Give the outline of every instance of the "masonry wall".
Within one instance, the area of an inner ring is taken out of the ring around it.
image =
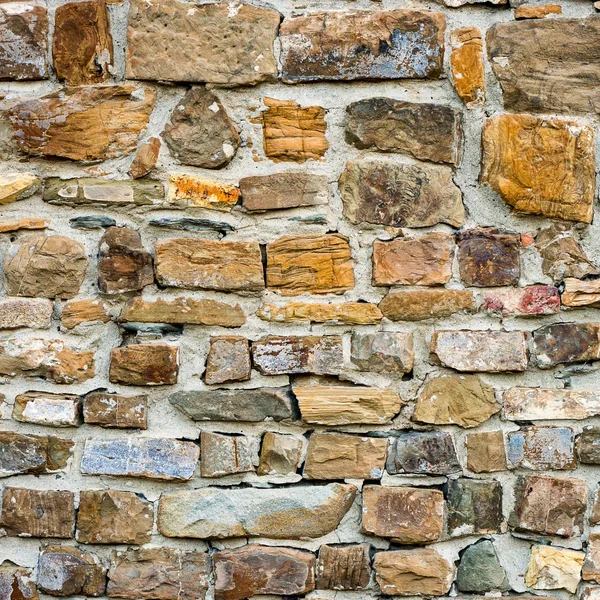
[[[236,600],[259,595],[339,599],[399,596],[535,595],[600,598],[599,480],[600,234],[596,212],[596,138],[600,97],[600,21],[593,2],[572,0],[555,3],[370,0],[202,4],[162,0],[51,2],[45,4],[0,2],[0,270],[0,599],[19,600],[50,596],[180,600]]]

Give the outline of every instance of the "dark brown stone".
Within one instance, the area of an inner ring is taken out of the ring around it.
[[[147,429],[147,395],[141,395],[128,396],[121,394],[99,392],[89,392],[83,399],[83,417],[85,423],[96,425],[107,428],[126,428]]]
[[[585,427],[577,439],[577,450],[579,461],[584,464],[600,464],[600,428],[596,426]]]
[[[549,368],[562,363],[574,363],[598,360],[600,356],[600,323],[555,323],[539,328],[533,332],[533,340],[538,366],[542,368]]]
[[[317,575],[317,589],[327,589],[344,591],[349,590],[359,590],[366,589],[369,584],[371,575],[370,554],[370,546],[366,544],[356,544],[354,545],[340,546],[324,545],[320,546],[316,571]]]
[[[116,348],[111,351],[111,355],[109,379],[111,383],[120,383],[126,385],[171,385],[177,382],[179,367],[179,347],[162,344],[133,344],[127,346]]]

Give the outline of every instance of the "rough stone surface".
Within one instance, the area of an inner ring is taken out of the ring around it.
[[[202,208],[230,212],[238,201],[240,192],[238,187],[200,177],[178,174],[170,174],[167,195],[167,202],[170,207],[183,209],[190,208]]]
[[[155,137],[151,137],[139,147],[131,164],[129,170],[129,175],[134,179],[138,179],[146,176],[154,169],[157,163],[161,146],[161,142],[159,138]]]
[[[581,552],[547,546],[537,545],[532,547],[531,555],[524,581],[529,588],[540,590],[551,590],[564,589],[572,593],[576,592],[581,576],[582,563],[585,555]]]
[[[486,473],[504,471],[508,469],[505,446],[504,435],[502,431],[470,433],[466,438],[467,464],[468,470],[477,473]]]
[[[15,397],[12,418],[18,421],[56,427],[78,427],[81,420],[81,400],[79,396],[71,394],[40,392],[26,392]]]
[[[600,305],[600,289],[598,280],[586,281],[580,280],[573,278],[567,278],[564,282],[564,290],[561,296],[561,301],[563,306],[574,307],[590,306],[596,308]]]
[[[295,436],[275,433],[268,431],[263,437],[261,448],[259,465],[257,469],[258,475],[282,474],[288,474],[295,473],[299,464],[303,447],[303,441],[299,438]]]
[[[240,336],[219,336],[211,338],[204,376],[205,382],[209,385],[219,384],[237,381],[242,381],[250,379],[251,373],[251,362],[249,342],[247,338]]]
[[[567,427],[525,427],[518,431],[508,433],[507,444],[507,451],[509,463],[514,467],[541,471],[546,470],[560,470],[577,468],[574,445],[575,438],[573,430]]]
[[[503,393],[503,415],[505,419],[517,421],[563,420],[580,420],[600,415],[600,395],[594,391],[559,389],[525,388],[518,387],[507,390]]]
[[[108,323],[112,318],[107,314],[105,305],[99,299],[90,299],[88,300],[74,300],[64,303],[61,318],[61,324],[63,328],[71,329],[81,324],[98,323]]]
[[[366,325],[379,323],[383,317],[382,313],[376,305],[363,302],[350,302],[331,304],[323,304],[300,302],[289,302],[285,304],[263,304],[257,312],[258,316],[265,321],[278,322],[298,322],[347,324]]]
[[[435,432],[411,432],[403,434],[394,439],[390,446],[386,463],[386,469],[389,474],[408,473],[434,475],[441,475],[461,471],[451,434],[445,432],[437,431]]]
[[[324,545],[320,547],[316,568],[316,589],[327,589],[345,591],[366,589],[369,584],[371,576],[371,563],[368,543],[342,546]]]
[[[201,477],[220,477],[236,473],[252,472],[256,470],[256,466],[258,462],[258,439],[246,436],[232,436],[203,431],[200,438],[201,454]]]
[[[386,295],[380,303],[379,308],[386,318],[393,321],[417,321],[445,317],[462,312],[470,312],[475,309],[475,299],[472,292],[465,290],[427,289],[392,291]]]
[[[562,363],[574,363],[597,360],[600,355],[600,324],[596,323],[566,323],[549,324],[533,332],[533,342],[538,365],[542,368],[549,368]]]
[[[551,4],[539,6],[520,6],[516,8],[514,13],[515,19],[533,19],[544,18],[548,16],[562,13],[562,9],[561,5]]]
[[[9,233],[24,230],[35,230],[46,229],[48,226],[48,221],[43,219],[25,218],[26,219],[10,220],[0,220],[0,233]]]
[[[48,300],[42,299],[10,298],[4,298],[0,300],[0,329],[15,329],[22,328],[45,329],[49,328],[53,309],[52,303]]]
[[[587,552],[582,567],[582,579],[586,581],[592,581],[596,583],[600,582],[600,534],[590,534],[588,541]]]
[[[83,417],[85,423],[97,425],[107,428],[124,428],[147,429],[147,395],[127,395],[97,391],[86,394],[83,400]]]
[[[111,354],[109,380],[113,383],[120,383],[126,385],[171,385],[177,383],[179,368],[179,348],[163,344],[133,344],[128,346],[112,349]]]
[[[10,204],[16,201],[26,199],[40,190],[40,180],[34,173],[5,173],[0,176],[0,205]]]
[[[534,285],[523,288],[507,288],[495,289],[485,293],[481,310],[497,313],[503,316],[533,316],[553,314],[560,311],[561,299],[558,289],[553,286],[543,285]]]
[[[510,587],[505,570],[501,565],[493,545],[489,540],[484,540],[467,547],[461,557],[456,576],[458,590],[462,592],[479,593],[484,593],[496,590],[501,591],[509,591]]]
[[[481,32],[477,27],[468,26],[453,30],[451,34],[451,52],[450,63],[454,86],[458,95],[469,109],[485,104],[486,98],[485,76]]]
[[[2,593],[2,598],[8,600],[39,600],[39,595],[32,577],[32,573],[29,569],[16,566],[10,561],[6,561],[8,564],[0,563],[0,593]]]
[[[413,334],[385,332],[370,334],[352,334],[351,361],[362,370],[383,373],[407,373],[412,370],[414,362]]]

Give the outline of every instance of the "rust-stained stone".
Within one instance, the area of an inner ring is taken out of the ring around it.
[[[67,538],[72,538],[75,521],[74,495],[71,491],[36,490],[8,487],[4,487],[2,501],[2,511],[0,521],[0,526],[6,529],[7,534],[13,536]]]
[[[88,263],[84,247],[78,242],[66,237],[57,235],[51,236],[36,235],[21,242],[21,244],[12,246],[5,255],[4,272],[7,295],[18,296],[56,298],[71,298],[77,294],[84,279]]]
[[[380,479],[384,471],[388,442],[387,438],[376,438],[334,433],[313,433],[309,439],[306,460],[303,473],[304,477],[310,479],[338,479],[342,473],[344,478],[367,479]]]
[[[590,524],[600,524],[600,494],[598,490],[594,494],[593,499],[592,510],[590,516]]]
[[[262,305],[256,314],[262,320],[273,322],[297,322],[366,325],[379,323],[383,316],[380,310],[376,305],[363,302],[349,302],[329,304],[298,302],[290,302],[283,304],[266,303]]]
[[[53,54],[54,69],[59,80],[66,80],[68,85],[80,85],[101,83],[110,77],[113,60],[113,47],[107,6],[103,0],[86,0],[82,2],[72,2],[56,7],[52,50]]]
[[[201,476],[209,478],[220,477],[237,473],[251,472],[255,471],[258,460],[259,439],[253,437],[228,435],[203,431],[200,438],[201,452],[200,464],[201,470]]]
[[[460,111],[443,105],[408,102],[378,97],[352,103],[347,107],[348,121],[346,125],[346,140],[361,149],[374,148],[382,151],[399,152],[409,154],[416,159],[458,165],[462,141],[461,116]]]
[[[477,331],[465,330],[435,331],[432,337],[431,350],[444,366],[463,372],[490,372],[494,373],[526,370],[528,362],[526,346],[526,334],[520,331],[506,331],[484,330]]]
[[[239,135],[217,96],[205,88],[194,88],[187,91],[183,98],[179,101],[164,129],[163,137],[173,156],[181,163],[197,167],[213,169],[224,167],[232,160],[241,142]],[[186,64],[192,58],[187,56],[179,62]],[[200,6],[196,6],[194,11],[201,11]],[[173,3],[174,7],[180,3]],[[204,5],[203,7],[218,5]]]
[[[102,301],[98,299],[89,299],[85,300],[73,300],[65,303],[62,310],[61,323],[64,328],[71,329],[83,323],[106,323],[111,320]]]
[[[25,199],[31,196],[40,190],[41,184],[40,179],[32,173],[7,173],[0,175],[0,206],[12,203],[16,201]]]
[[[26,392],[15,397],[12,418],[17,421],[56,427],[79,427],[81,420],[81,400],[79,396],[72,394],[68,394],[45,392]]]
[[[561,299],[558,289],[554,286],[542,285],[534,285],[523,288],[514,288],[496,289],[485,293],[481,307],[482,310],[507,316],[535,316],[553,314],[560,311]]]
[[[139,88],[130,84],[109,86],[95,86],[64,88],[38,99],[29,100],[18,104],[9,110],[15,140],[23,151],[34,156],[59,157],[85,161],[115,158],[129,154],[136,150],[139,134],[147,126],[155,101],[155,92],[148,88]]]
[[[5,297],[0,300],[0,329],[16,329],[25,327],[38,329],[48,329],[50,325],[53,310],[53,306],[51,301],[45,299],[29,298],[15,298]]]
[[[326,129],[325,116],[326,112],[322,107],[316,106],[303,107],[292,100],[281,100],[265,97],[263,102],[267,108],[261,115],[263,128],[263,147],[266,156],[275,162],[285,161],[302,163],[309,159],[318,160],[324,156],[329,146],[325,134]]]
[[[370,582],[371,571],[370,556],[370,546],[366,544],[354,544],[341,546],[322,545],[319,550],[316,572],[317,579],[316,584],[317,589],[328,589],[342,591],[348,591],[366,589]]]
[[[527,427],[508,433],[507,440],[508,458],[510,465],[514,468],[528,469],[537,471],[575,469],[577,465],[574,446],[575,438],[573,430],[567,427],[550,427],[539,426],[535,427]]]
[[[530,559],[525,576],[525,584],[533,590],[564,589],[574,594],[581,579],[581,568],[585,556],[582,552],[543,545],[537,545],[532,547]]]
[[[76,538],[78,542],[89,544],[111,544],[115,543],[140,544],[150,542],[154,516],[152,503],[134,493],[109,489],[94,491],[81,491],[77,520]]]
[[[317,294],[324,294],[328,293],[341,294],[354,288],[354,272],[350,246],[347,237],[337,234],[288,236],[281,237],[267,245],[267,258],[266,279],[268,288],[285,295],[292,296],[307,292]]]
[[[327,204],[329,200],[329,188],[327,176],[301,172],[282,172],[265,175],[244,177],[239,180],[243,208],[249,211],[257,211],[276,210],[306,206],[317,206]]]
[[[38,588],[48,595],[61,597],[82,595],[95,597],[104,595],[106,587],[106,569],[96,555],[71,546],[48,545],[42,548],[40,552],[38,564]]]
[[[481,32],[477,27],[469,26],[453,30],[450,39],[452,49],[450,63],[455,90],[468,109],[485,104],[486,99],[485,76]]]
[[[386,463],[386,470],[390,475],[409,473],[428,475],[444,475],[459,472],[461,468],[457,457],[452,435],[444,431],[438,431],[420,432],[410,431],[406,433],[402,433],[391,442]]]
[[[48,16],[45,6],[25,3],[14,3],[10,2],[0,8],[0,80],[35,80],[48,78],[47,59]]]
[[[474,297],[472,292],[467,290],[425,289],[416,290],[390,291],[379,304],[379,308],[386,318],[393,321],[415,321],[446,317],[459,312],[472,312],[476,306]]]
[[[581,280],[573,278],[566,278],[564,281],[564,289],[561,295],[561,299],[563,306],[574,307],[583,307],[588,306],[596,308],[600,306],[600,280]]]
[[[126,77],[130,79],[158,80],[188,82],[205,82],[228,87],[257,84],[266,81],[275,81],[277,77],[277,66],[273,48],[281,17],[277,11],[241,3],[235,12],[230,11],[228,3],[211,3],[194,5],[191,13],[189,3],[172,0],[162,0],[148,4],[143,0],[134,0],[131,4],[128,22]]]
[[[302,417],[303,423],[330,425],[363,424],[381,424],[388,423],[400,410],[403,404],[397,393],[390,389],[355,386],[294,386],[293,392],[297,399]]]
[[[329,336],[271,336],[252,343],[252,358],[254,367],[261,373],[267,375],[298,374],[337,375],[343,367],[343,351],[342,340],[340,336],[331,335]]]
[[[352,333],[351,342],[351,362],[361,370],[387,374],[391,373],[402,374],[412,371],[414,363],[414,355],[413,334],[400,332],[378,332],[369,334]]]
[[[183,209],[190,208],[201,208],[226,212],[230,212],[237,203],[239,198],[240,192],[239,188],[235,186],[200,177],[181,174],[170,174],[167,193],[167,201],[170,207]]]
[[[219,241],[191,238],[178,238],[157,241],[155,249],[155,269],[157,282],[162,286],[192,289],[211,289],[225,291],[259,291],[264,289],[263,268],[259,244],[254,242],[239,242]]]
[[[503,392],[503,418],[512,421],[565,420],[580,420],[600,415],[600,395],[597,391],[587,390],[563,389],[547,389],[520,387],[514,387]]]
[[[562,363],[573,363],[597,360],[600,358],[600,323],[566,323],[556,323],[541,327],[533,332],[533,342],[538,365],[541,368],[549,368]]]
[[[556,535],[564,537],[580,536],[583,531],[583,522],[588,500],[586,485],[584,481],[574,478],[560,478],[536,475],[518,477],[514,491],[515,500],[514,509],[509,518],[509,525],[517,531],[531,532],[546,535]]]
[[[86,394],[83,400],[83,417],[85,423],[96,425],[107,428],[124,428],[147,429],[147,395],[137,395],[129,396],[121,394],[97,391]]]
[[[600,583],[600,534],[595,533],[589,535],[586,555],[582,567],[582,579],[586,581],[592,581],[596,583]]]
[[[201,299],[178,297],[172,300],[165,299],[145,300],[140,297],[134,297],[126,304],[119,318],[121,322],[161,323],[178,324],[188,324],[233,327],[242,326],[247,320],[239,304],[231,305],[214,299]]]
[[[0,564],[0,597],[3,600],[39,600],[39,596],[34,579],[30,570],[15,565],[8,560]]]
[[[249,341],[244,336],[216,336],[210,338],[210,345],[206,363],[206,369],[204,375],[205,383],[209,385],[227,383],[235,381],[242,381],[250,379],[252,367],[251,363]]]
[[[452,261],[454,250],[453,236],[439,232],[435,232],[419,237],[393,240],[389,242],[375,241],[373,245],[373,285],[379,286],[400,285],[433,285],[447,283],[452,277]]]
[[[412,10],[341,10],[314,12],[304,16],[286,18],[280,28],[282,80],[287,83],[314,81],[372,79],[439,78],[442,73],[444,50],[445,17],[440,13]]]
[[[164,344],[133,344],[126,346],[112,349],[111,353],[109,379],[111,383],[120,383],[126,385],[173,385],[177,382],[179,367],[179,347]]]
[[[525,19],[537,19],[544,18],[550,15],[558,15],[562,13],[562,6],[555,4],[545,4],[547,5],[535,6],[530,6],[526,5],[517,7],[514,12],[514,16],[516,20]]]
[[[154,169],[157,163],[161,146],[161,142],[159,138],[155,137],[151,137],[139,147],[129,168],[129,175],[134,179],[138,179],[146,176]]]
[[[474,473],[487,473],[504,471],[508,469],[503,431],[490,431],[488,432],[482,432],[472,433],[466,436],[467,464],[467,469]]]
[[[355,224],[368,223],[398,227],[428,227],[441,223],[445,223],[459,228],[464,222],[464,210],[461,191],[453,182],[451,167],[414,162],[400,162],[387,158],[361,158],[348,162],[338,182],[343,203],[343,215]]]
[[[300,460],[303,447],[303,439],[292,435],[281,434],[272,432],[266,432],[262,440],[259,465],[257,471],[258,475],[289,474],[296,473]]]
[[[549,217],[588,223],[592,222],[595,181],[594,158],[594,134],[591,128],[575,122],[524,115],[503,114],[487,119],[483,131],[483,157],[481,181],[486,182],[517,212],[539,214]]]
[[[455,570],[454,566],[435,550],[427,548],[408,550],[400,550],[385,552],[378,552],[375,556],[373,565],[376,575],[376,580],[380,587],[383,594],[391,596],[441,596],[448,593],[453,582]]]
[[[165,547],[157,547],[114,552],[111,557],[107,593],[109,597],[123,598],[134,600],[203,600],[209,585],[209,561],[206,552],[188,551]]]
[[[588,427],[585,427],[577,439],[577,450],[579,461],[584,464],[600,464],[600,428],[592,426]]]
[[[461,232],[458,236],[458,261],[461,280],[466,286],[485,287],[517,285],[520,275],[520,250],[521,244],[519,235],[491,228],[478,228]]]
[[[0,233],[10,233],[22,230],[35,230],[46,229],[49,225],[49,221],[44,219],[28,218],[23,219],[9,220],[0,220]]]
[[[441,491],[423,488],[397,487],[365,486],[363,490],[363,500],[361,532],[387,538],[392,538],[394,542],[402,544],[425,544],[438,541],[442,536],[444,505],[444,499]]]

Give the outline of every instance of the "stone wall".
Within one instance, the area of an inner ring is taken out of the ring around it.
[[[600,18],[589,0],[564,0],[559,4],[464,0],[323,0],[198,4],[169,0],[50,0],[40,4],[0,2],[0,478],[0,600],[61,596],[164,600],[241,600],[255,594],[347,600],[386,596],[458,596],[488,593],[600,599],[600,372],[600,227],[596,216],[596,133],[600,108]]]

